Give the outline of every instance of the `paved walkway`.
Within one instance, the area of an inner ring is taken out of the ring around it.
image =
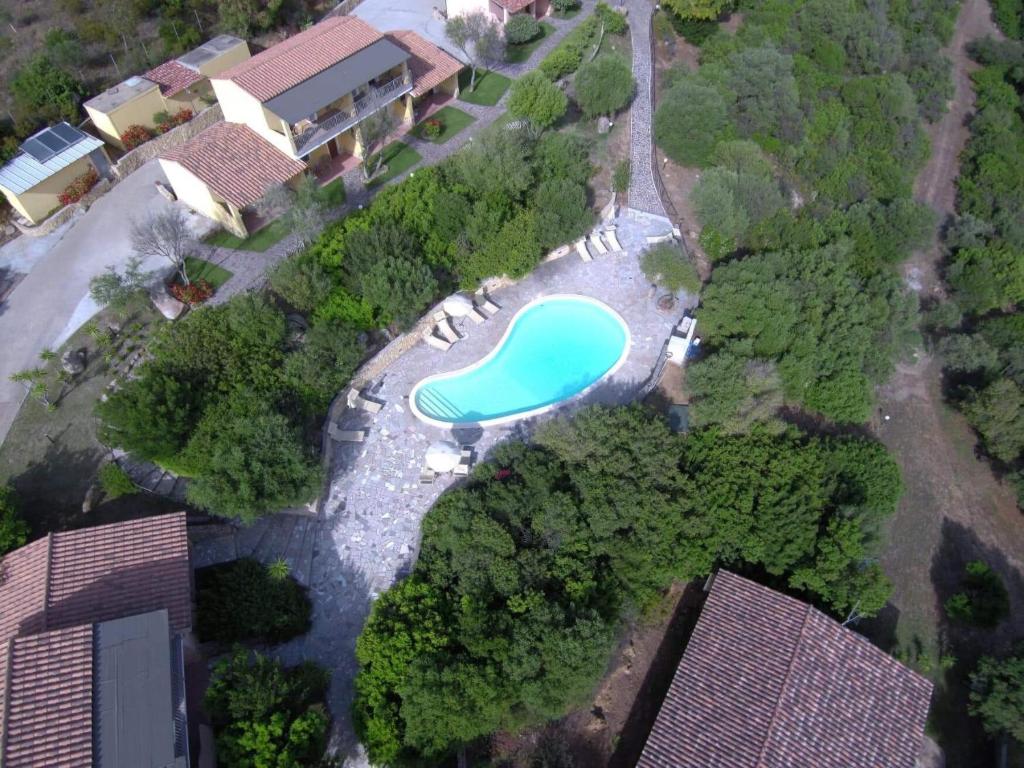
[[[630,180],[628,195],[629,206],[636,210],[663,217],[666,213],[655,183],[652,164],[654,160],[652,136],[653,88],[653,66],[650,33],[651,19],[654,9],[649,0],[626,0],[625,5],[628,15],[633,55],[633,73],[636,80],[636,95],[630,108],[631,122],[630,151],[631,155]]]

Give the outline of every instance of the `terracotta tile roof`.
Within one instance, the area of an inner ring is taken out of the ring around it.
[[[5,739],[2,755],[4,768],[78,768],[93,765],[92,701],[93,681],[93,629],[91,624],[52,631],[10,640],[5,649],[9,687],[5,692]]]
[[[380,39],[381,33],[355,16],[339,16],[324,20],[219,74],[215,79],[232,81],[261,101],[266,101],[341,61]]]
[[[932,685],[862,638],[806,604],[722,570],[715,581],[636,768],[912,768],[919,753]]]
[[[411,96],[418,98],[462,70],[463,64],[449,54],[411,30],[397,30],[386,34],[386,37],[411,55],[408,65],[412,74],[414,86]]]
[[[145,73],[144,77],[158,85],[163,96],[173,96],[183,91],[190,86],[203,79],[201,74],[173,60],[164,63]]]
[[[507,10],[511,14],[518,13],[522,11],[535,0],[495,0],[499,5]]]
[[[283,183],[305,170],[306,164],[286,155],[247,126],[228,122],[219,122],[202,132],[186,143],[165,153],[161,158],[177,162],[202,181],[219,197],[241,209],[259,200],[270,186]]]

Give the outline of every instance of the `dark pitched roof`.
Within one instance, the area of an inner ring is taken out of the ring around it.
[[[159,86],[162,96],[173,96],[185,90],[190,86],[204,78],[198,71],[191,69],[175,60],[170,60],[145,73],[144,77]]]
[[[160,157],[178,163],[202,181],[217,195],[240,209],[259,200],[270,186],[283,183],[305,170],[306,164],[286,155],[246,125],[219,121],[184,144],[168,151]]]
[[[719,571],[636,768],[912,768],[920,748],[932,685],[860,636],[810,606],[731,573]]]
[[[355,16],[337,16],[322,21],[219,74],[213,79],[230,80],[261,101],[266,101],[337,63],[382,38],[381,33]]]
[[[410,55],[408,65],[413,77],[414,88],[411,94],[418,98],[462,70],[463,64],[443,50],[412,30],[398,30],[387,33],[386,37],[392,40]]]

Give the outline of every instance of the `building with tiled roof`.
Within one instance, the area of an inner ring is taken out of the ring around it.
[[[447,12],[449,17],[479,12],[489,13],[498,22],[505,25],[514,14],[525,13],[537,19],[543,18],[551,13],[550,0],[447,0]]]
[[[179,513],[49,535],[4,556],[0,564],[0,763],[7,768],[47,767],[52,768],[187,768],[188,760],[181,637],[191,629],[191,583],[185,515]]]
[[[933,685],[861,637],[809,605],[726,571],[719,570],[636,768],[914,768],[920,750]]]
[[[165,153],[160,160],[178,198],[242,238],[249,234],[245,216],[270,186],[282,183],[295,185],[303,168],[309,168],[322,178],[337,175],[347,158],[361,158],[365,151],[364,122],[371,117],[389,115],[395,125],[411,126],[419,104],[432,97],[449,98],[458,95],[458,77],[463,65],[444,51],[411,31],[385,35],[355,16],[331,17],[210,78],[226,123],[246,127],[246,131],[215,126],[194,137],[185,147]]]
[[[251,54],[245,41],[230,35],[219,35],[178,58],[163,63],[139,76],[133,76],[86,101],[83,105],[95,128],[104,140],[121,149],[125,149],[121,137],[130,126],[141,126],[153,131],[157,126],[156,115],[162,112],[172,116],[187,110],[194,115],[206,108],[215,99],[209,78],[248,59]]]

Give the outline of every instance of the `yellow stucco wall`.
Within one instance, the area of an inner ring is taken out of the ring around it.
[[[88,106],[86,110],[97,129],[108,143],[123,149],[124,145],[119,138],[130,125],[141,125],[152,128],[154,124],[152,117],[155,113],[165,109],[164,102],[158,87],[155,85],[136,97],[105,113]]]
[[[0,185],[0,189],[14,208],[23,216],[35,225],[43,220],[56,208],[61,207],[58,197],[76,177],[85,173],[93,165],[87,157],[82,157],[71,165],[32,188],[18,195]]]
[[[245,124],[272,143],[276,147],[290,156],[294,156],[292,144],[288,137],[280,132],[283,128],[281,119],[263,107],[260,101],[231,81],[218,79],[211,80],[218,101],[222,108],[225,121]]]
[[[238,44],[231,48],[225,51],[220,55],[205,62],[199,67],[199,72],[206,77],[210,78],[250,58],[251,54],[247,44],[244,40],[240,40]]]
[[[224,225],[228,230],[241,237],[246,237],[246,231],[239,212],[233,207],[217,198],[205,183],[177,162],[161,158],[159,162],[178,199],[196,211]]]

